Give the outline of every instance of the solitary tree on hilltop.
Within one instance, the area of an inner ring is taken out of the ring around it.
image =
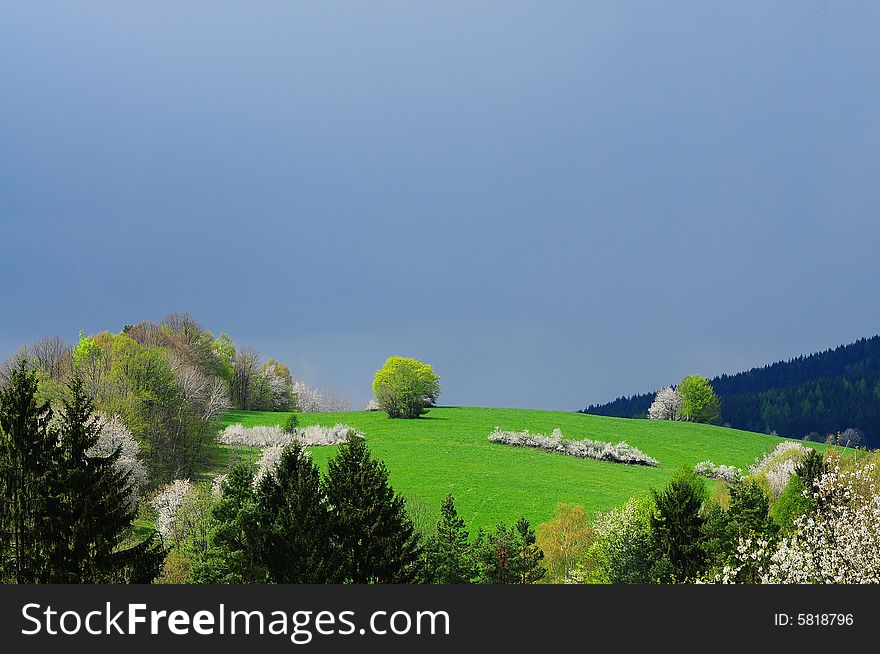
[[[373,384],[373,392],[381,408],[392,418],[416,418],[425,412],[427,407],[433,404],[439,396],[440,391],[439,378],[430,365],[411,358],[392,356],[386,362],[382,369],[377,372]]]
[[[697,374],[684,377],[678,388],[682,403],[681,414],[684,420],[702,423],[712,423],[720,418],[720,400],[708,380]]]

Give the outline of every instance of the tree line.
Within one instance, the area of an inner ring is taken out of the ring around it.
[[[720,375],[709,382],[721,401],[721,423],[736,428],[797,438],[810,436],[812,440],[854,428],[865,435],[863,445],[874,447],[880,442],[880,335],[809,356],[803,356],[732,375]],[[622,398],[601,405],[590,405],[581,412],[597,415],[642,418],[647,415],[656,394],[641,394]]]
[[[237,347],[228,335],[215,336],[186,313],[170,314],[158,323],[146,321],[126,326],[117,333],[105,331],[92,335],[81,334],[77,343],[69,344],[59,337],[46,338],[13,354],[0,368],[0,385],[6,384],[18,363],[25,360],[36,373],[38,397],[44,402],[59,406],[75,371],[96,409],[109,418],[118,416],[131,431],[142,450],[152,484],[160,484],[175,478],[191,476],[208,456],[215,437],[218,419],[230,409],[280,411],[344,410],[349,407],[342,397],[319,391],[294,378],[286,365],[272,358],[263,361],[253,348]]]

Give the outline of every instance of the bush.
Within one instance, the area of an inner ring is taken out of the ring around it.
[[[415,359],[390,356],[381,370],[377,371],[373,384],[373,392],[380,406],[392,418],[416,418],[423,414],[436,400],[440,394],[439,377],[433,371],[431,366]]]
[[[295,440],[305,447],[338,445],[344,443],[348,438],[349,432],[353,432],[359,439],[365,436],[348,425],[339,423],[331,427],[326,427],[319,425],[312,425],[302,428],[295,428],[292,433],[287,433],[277,426],[272,427],[258,426],[247,428],[240,424],[228,425],[220,435],[218,442],[225,445],[257,447],[289,446]]]
[[[285,421],[282,427],[282,431],[288,434],[294,434],[299,424],[298,418],[295,413],[291,413]]]
[[[571,580],[581,583],[643,584],[654,581],[655,559],[651,529],[651,517],[656,509],[651,496],[638,496],[629,500],[626,505],[597,515],[592,525],[596,538],[587,551],[583,563],[576,568]]]
[[[711,479],[729,482],[734,482],[739,481],[742,477],[742,471],[734,466],[724,465],[717,465],[710,461],[706,460],[695,465],[694,472],[698,475]]]
[[[542,434],[531,434],[527,430],[520,432],[503,431],[497,426],[488,438],[490,442],[523,447],[529,447],[571,456],[636,465],[657,466],[658,462],[634,447],[622,441],[616,444],[589,440],[565,440],[559,428],[555,429],[549,437]]]

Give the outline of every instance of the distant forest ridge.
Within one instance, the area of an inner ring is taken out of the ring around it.
[[[797,438],[824,436],[853,428],[863,432],[867,446],[880,447],[880,334],[818,353],[778,362],[731,375],[724,374],[709,381],[721,399],[721,423],[735,428]],[[654,396],[654,392],[619,398],[609,403],[589,406],[580,412],[596,415],[635,418],[645,418]]]

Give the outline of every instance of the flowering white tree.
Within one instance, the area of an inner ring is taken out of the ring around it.
[[[156,523],[157,529],[163,538],[167,540],[172,538],[175,530],[178,511],[191,487],[190,479],[177,479],[166,485],[155,495],[150,504],[158,513]]]
[[[775,549],[767,541],[746,539],[740,540],[735,565],[726,567],[716,581],[731,583],[759,580],[764,583],[798,584],[833,583],[880,583],[880,497],[878,493],[874,463],[869,463],[844,471],[838,466],[818,478],[813,489],[805,489],[804,494],[817,502],[817,510],[795,518],[793,535],[785,537]]]
[[[763,478],[776,499],[784,490],[789,480],[805,457],[809,453],[810,449],[794,441],[785,441],[777,445],[774,450],[760,458],[749,468],[750,473],[759,479]]]
[[[351,410],[351,402],[343,396],[332,392],[311,387],[302,380],[293,380],[292,385],[292,391],[296,398],[296,404],[300,412],[345,412]]]
[[[130,486],[130,493],[128,498],[129,506],[133,508],[139,503],[141,495],[148,482],[146,468],[140,458],[140,448],[132,433],[119,416],[108,417],[100,413],[95,417],[100,430],[98,440],[87,452],[88,456],[108,457],[119,448],[120,453],[115,465],[116,469],[120,472],[127,475]]]
[[[190,364],[180,355],[176,353],[170,353],[169,360],[179,389],[184,399],[198,410],[203,422],[208,423],[226,412],[232,405],[229,396],[226,383],[218,377],[208,377],[195,366]]]
[[[843,471],[837,466],[818,480],[812,494],[820,508],[815,515],[805,515],[796,519],[794,536],[784,539],[771,560],[768,575],[769,580],[774,583],[880,583],[880,497],[874,484],[874,464],[869,464],[855,469]]]
[[[653,402],[648,410],[648,418],[652,420],[678,420],[682,405],[682,399],[677,390],[671,387],[665,387],[658,391]]]
[[[286,446],[275,445],[264,448],[261,452],[261,456],[257,463],[257,471],[254,478],[254,484],[255,486],[267,475],[274,473],[280,462],[281,457]],[[307,451],[305,454],[308,455]]]

